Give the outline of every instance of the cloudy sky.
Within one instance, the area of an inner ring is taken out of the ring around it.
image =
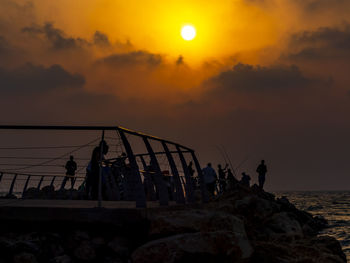
[[[350,161],[350,73],[350,1],[346,0],[182,0],[178,1],[60,0],[53,1],[41,0],[0,0],[0,124],[87,124],[120,125],[176,141],[196,149],[202,164],[211,161],[215,165],[225,162],[217,147],[226,148],[234,167],[244,161],[239,170],[248,172],[256,182],[255,169],[261,159],[265,159],[269,169],[266,187],[270,190],[349,190]],[[185,23],[196,27],[197,35],[193,41],[182,40],[180,30]]]

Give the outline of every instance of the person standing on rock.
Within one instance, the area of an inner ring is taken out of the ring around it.
[[[267,172],[267,166],[266,168],[265,162],[266,161],[262,160],[260,165],[258,166],[256,171],[258,174],[259,187],[262,191],[265,181],[265,176]]]
[[[223,193],[226,191],[226,170],[228,166],[228,164],[226,164],[225,168],[222,168],[222,167],[219,163],[218,168],[219,180],[220,188],[220,192]]]
[[[248,187],[250,187],[250,183],[251,177],[244,172],[242,174],[241,182],[240,180],[241,185]]]
[[[210,162],[209,164],[208,162],[207,167],[206,166],[203,170],[204,183],[205,183],[207,189],[211,195],[214,195],[216,186],[217,176],[217,175],[214,169],[212,167]]]

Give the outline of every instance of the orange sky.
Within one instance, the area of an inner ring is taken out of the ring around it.
[[[215,150],[215,145],[224,144],[230,150],[233,160],[237,162],[247,155],[252,156],[242,169],[254,173],[253,166],[263,157],[273,164],[271,188],[282,189],[287,181],[293,189],[320,189],[325,185],[338,190],[343,184],[327,180],[327,174],[335,168],[340,182],[346,180],[350,170],[347,166],[347,135],[350,129],[347,117],[349,113],[350,26],[349,22],[350,2],[342,0],[229,0],[206,1],[192,0],[182,1],[56,0],[0,0],[0,55],[1,119],[3,123],[102,124],[118,123],[123,126],[179,141],[199,150],[203,164],[209,160],[216,162],[222,161]],[[191,24],[198,30],[194,41],[184,41],[179,33],[184,24]],[[312,175],[303,186],[295,177],[297,173]],[[319,184],[314,185],[317,174],[324,174]],[[285,167],[293,166],[295,161],[296,167],[287,172]]]

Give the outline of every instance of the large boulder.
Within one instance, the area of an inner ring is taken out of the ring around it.
[[[225,231],[218,231],[214,232],[202,232],[177,235],[153,241],[146,244],[138,248],[133,252],[132,257],[133,262],[142,263],[149,263],[165,262],[169,263],[184,262],[228,262],[238,262],[239,260],[249,258],[253,252],[252,248],[240,243],[240,239],[233,232]]]
[[[252,196],[247,196],[242,199],[236,201],[234,205],[237,212],[248,217],[260,220],[264,219],[280,211],[280,207],[276,202],[261,198],[258,197],[254,195],[250,195]]]
[[[303,231],[301,226],[298,221],[294,218],[293,219],[293,214],[292,214],[285,212],[280,212],[282,213],[277,213],[275,214],[265,222],[266,230],[267,228],[270,232],[270,237],[274,238],[283,236],[289,238],[299,238],[303,237]]]
[[[150,218],[150,235],[153,237],[162,237],[184,233],[199,232],[226,231],[230,231],[244,235],[245,231],[243,221],[237,217],[223,212],[203,210],[185,210],[183,211],[178,211],[155,215]]]
[[[13,261],[15,263],[37,263],[37,259],[36,258],[33,254],[24,252],[22,253],[20,253],[14,256]]]

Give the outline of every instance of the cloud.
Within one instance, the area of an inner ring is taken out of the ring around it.
[[[135,51],[127,53],[114,54],[99,60],[97,64],[103,64],[114,67],[125,67],[141,65],[145,65],[149,67],[154,67],[158,66],[162,63],[163,59],[161,55],[160,54],[156,54],[150,53],[146,51]]]
[[[348,24],[342,28],[332,27],[322,27],[315,31],[306,31],[295,34],[291,37],[290,42],[290,50],[296,50],[290,53],[287,57],[297,60],[303,59],[308,60],[316,60],[328,58],[333,59],[340,58],[349,57],[350,53],[350,26]]]
[[[307,12],[318,12],[322,10],[326,10],[330,8],[336,9],[341,8],[347,5],[348,7],[349,5],[349,1],[345,0],[297,0],[296,2],[302,6]]]
[[[0,36],[0,55],[3,55],[8,53],[10,49],[9,43],[6,40],[3,36]]]
[[[38,35],[44,35],[49,42],[50,42],[53,49],[58,50],[70,49],[74,48],[78,48],[84,45],[88,44],[86,40],[79,38],[67,37],[63,31],[59,29],[54,27],[55,26],[51,23],[46,23],[42,26],[35,25],[31,26],[22,28],[22,32],[25,32],[35,36]]]
[[[106,46],[110,46],[110,43],[107,35],[99,31],[96,31],[93,37],[93,41],[95,45],[104,47]]]
[[[297,66],[271,66],[269,67],[255,66],[239,63],[230,70],[222,72],[208,81],[219,88],[215,92],[230,91],[235,91],[247,93],[265,93],[280,92],[287,89],[297,89],[304,88],[312,81],[304,76]]]
[[[55,90],[63,88],[81,88],[85,84],[85,80],[83,76],[76,74],[72,74],[68,72],[63,68],[59,65],[53,65],[49,67],[37,66],[29,63],[25,65],[11,70],[9,69],[0,68],[0,85],[2,88],[2,92],[23,92],[27,93],[38,92],[43,92],[51,90]]]

